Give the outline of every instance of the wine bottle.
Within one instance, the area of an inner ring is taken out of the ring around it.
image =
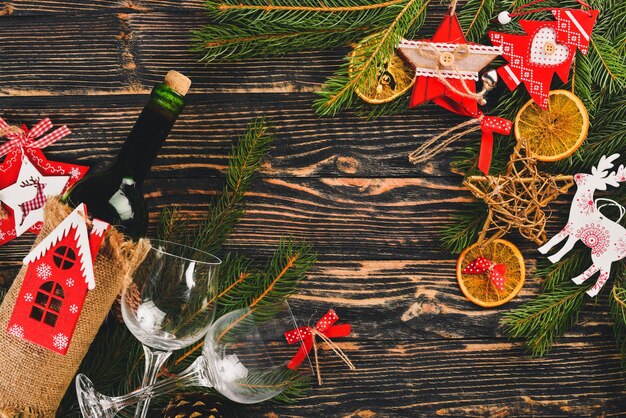
[[[169,71],[163,82],[155,86],[151,93],[150,98],[140,115],[115,160],[109,167],[97,172],[89,174],[67,191],[63,198],[65,202],[74,207],[81,203],[85,203],[91,216],[109,222],[130,238],[137,239],[146,235],[148,223],[148,213],[145,207],[142,185],[152,166],[163,143],[169,134],[178,116],[185,106],[185,96],[191,84],[190,79],[175,71]]]

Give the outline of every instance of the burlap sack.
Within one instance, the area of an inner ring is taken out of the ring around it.
[[[127,285],[134,270],[146,255],[149,245],[144,239],[138,243],[125,241],[122,234],[111,228],[105,237],[94,265],[96,285],[94,290],[89,291],[82,312],[66,355],[62,355],[22,339],[10,335],[6,330],[27,268],[22,268],[0,307],[0,411],[7,413],[14,411],[21,414],[32,409],[40,415],[46,417],[54,415],[65,393],[72,381],[82,360],[117,296],[123,287]],[[34,245],[36,245],[56,227],[72,211],[69,207],[61,203],[56,199],[50,199],[45,208],[45,224]]]

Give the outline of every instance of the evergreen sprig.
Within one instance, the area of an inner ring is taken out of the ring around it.
[[[212,253],[220,249],[245,211],[244,195],[252,181],[255,173],[260,166],[263,158],[268,152],[272,138],[268,133],[267,122],[263,119],[259,119],[250,124],[246,132],[232,148],[226,175],[226,185],[215,203],[209,207],[206,215],[194,232],[192,246],[206,252]]]
[[[430,0],[425,1],[419,0],[409,0],[387,28],[368,37],[360,42],[360,47],[347,57],[343,65],[333,76],[329,78],[318,93],[320,97],[315,101],[314,107],[319,115],[331,116],[336,114],[343,109],[351,106],[354,100],[355,88],[365,91],[370,89],[375,81],[379,69],[390,59],[403,36],[410,31],[422,25],[426,10],[426,7]]]
[[[494,18],[497,2],[496,0],[469,0],[458,13],[459,22],[464,29],[465,36],[468,41],[477,43],[484,39],[486,35],[486,29],[492,19]]]
[[[468,247],[476,242],[479,233],[483,226],[487,216],[487,210],[486,205],[481,202],[477,202],[473,204],[467,204],[459,214],[453,217],[450,226],[444,229],[441,234],[441,242],[443,247],[454,254],[458,254]]]
[[[342,45],[346,45],[368,33],[372,33],[372,29],[367,27],[332,27],[328,28],[312,26],[305,28],[296,28],[277,22],[259,22],[249,25],[223,24],[212,24],[193,32],[194,42],[192,51],[202,54],[201,61],[230,60],[267,56],[314,49],[318,50],[327,49]]]
[[[326,0],[322,2],[315,0],[280,0],[269,2],[265,0],[207,0],[205,4],[210,16],[220,22],[237,22],[244,25],[270,22],[275,23],[279,22],[293,28],[336,28],[375,27],[392,21],[397,13],[402,9],[409,0]]]
[[[626,288],[621,284],[616,283],[611,291],[609,299],[610,316],[612,317],[614,332],[616,341],[621,354],[622,363],[622,367],[626,369]]]
[[[586,286],[576,286],[570,283],[565,283],[550,291],[542,293],[536,298],[520,307],[504,313],[501,323],[507,335],[514,338],[523,338],[527,349],[532,355],[543,356],[552,346],[556,338],[568,330],[577,319],[588,299],[585,293]]]

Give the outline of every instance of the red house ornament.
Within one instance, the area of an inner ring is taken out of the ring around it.
[[[553,9],[552,13],[556,19],[555,21],[535,21],[523,20],[519,22],[526,35],[516,35],[490,31],[489,36],[493,44],[502,48],[502,56],[508,61],[508,65],[503,66],[498,69],[498,73],[510,90],[514,90],[519,84],[523,83],[533,99],[542,109],[546,109],[548,104],[548,95],[553,77],[555,72],[563,82],[567,82],[571,65],[577,48],[584,54],[587,53],[593,27],[599,14],[599,10]]]
[[[106,232],[110,225],[100,220],[94,220],[91,232],[87,230],[85,205],[81,204],[29,253],[24,260],[24,264],[28,266],[7,330],[13,336],[27,340],[61,354],[66,354],[83,307],[88,291],[95,288],[93,264]]]

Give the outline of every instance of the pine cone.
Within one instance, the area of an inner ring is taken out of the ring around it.
[[[229,418],[242,417],[241,413],[237,411],[237,408],[234,403],[222,399],[210,393],[187,393],[178,395],[163,409],[164,418]]]
[[[135,283],[131,283],[128,288],[126,292],[127,298],[129,298],[129,305],[136,309],[140,305],[141,301],[141,295],[139,289]],[[121,309],[121,302],[122,292],[116,298],[115,302],[111,308],[111,312],[119,322],[123,324],[124,322]]]

